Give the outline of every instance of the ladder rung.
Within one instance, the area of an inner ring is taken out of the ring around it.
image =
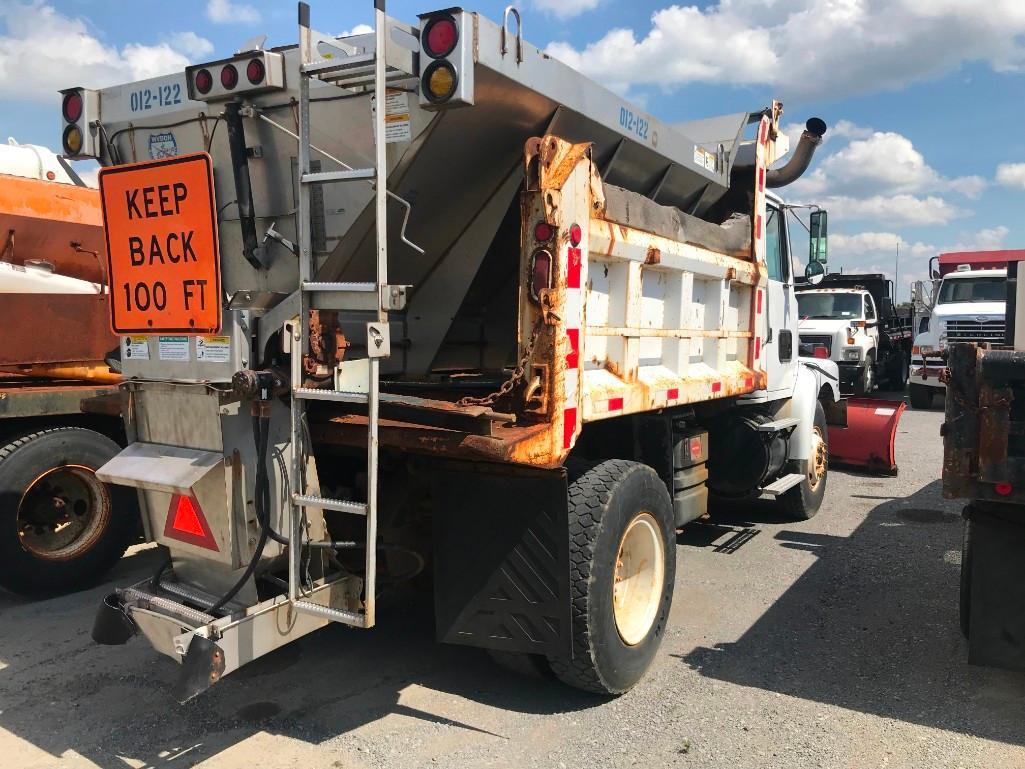
[[[296,505],[330,510],[360,515],[366,515],[367,509],[366,505],[362,503],[345,500],[327,498],[313,495],[309,495],[293,494],[293,501]]]
[[[342,171],[323,172],[307,173],[302,176],[302,182],[308,184],[316,184],[365,180],[371,180],[376,178],[376,170],[373,168],[362,168]]]
[[[368,394],[361,392],[332,390],[332,389],[309,388],[300,387],[293,389],[293,393],[296,398],[308,400],[320,400],[347,403],[358,403],[360,404],[368,402]]]
[[[378,290],[378,284],[371,282],[305,282],[303,285],[303,290],[309,292],[334,292],[357,293],[376,293]]]
[[[305,601],[295,601],[293,604],[298,611],[333,621],[355,626],[358,627],[366,627],[366,615],[360,612],[353,612],[336,609]]]

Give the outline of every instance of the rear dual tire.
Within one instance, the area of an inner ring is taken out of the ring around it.
[[[909,401],[913,409],[928,409],[932,407],[935,389],[926,385],[912,383],[908,385]]]

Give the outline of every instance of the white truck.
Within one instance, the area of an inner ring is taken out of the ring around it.
[[[820,359],[826,358],[837,362],[840,374],[841,386],[859,396],[870,394],[879,382],[885,382],[893,389],[902,390],[908,378],[912,338],[911,313],[895,309],[891,282],[881,274],[829,274],[814,286],[800,288],[798,292],[800,342],[804,353]]]
[[[299,3],[299,45],[249,50],[163,78],[82,93],[85,117],[64,124],[65,149],[100,160],[114,328],[121,331],[125,421],[132,443],[99,472],[106,481],[138,489],[147,532],[168,554],[159,574],[107,597],[94,625],[95,640],[120,645],[137,633],[182,666],[176,694],[186,700],[254,659],[332,622],[373,628],[379,598],[425,572],[432,575],[438,639],[514,654],[546,667],[567,684],[604,695],[623,693],[643,678],[667,630],[676,569],[676,528],[708,511],[708,497],[765,498],[787,517],[808,518],[822,506],[827,476],[827,424],[846,421],[833,363],[799,361],[793,262],[780,202],[769,193],[803,174],[826,127],[813,118],[788,163],[771,168],[788,150],[780,106],[678,126],[665,124],[522,40],[508,8],[504,25],[460,8],[423,13],[413,25],[390,18],[375,0],[375,32],[338,39],[312,30],[308,5]]]
[[[913,346],[908,388],[911,407],[922,409],[931,407],[935,395],[945,393],[945,384],[940,377],[947,365],[946,355],[949,344],[956,342],[1003,344],[1005,332],[1006,291],[1007,273],[1005,269],[971,269],[971,265],[964,264],[944,275],[935,293],[935,302],[924,330],[916,336]]]

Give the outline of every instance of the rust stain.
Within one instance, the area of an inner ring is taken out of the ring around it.
[[[656,265],[661,263],[661,250],[653,246],[649,246],[645,260],[645,265]]]

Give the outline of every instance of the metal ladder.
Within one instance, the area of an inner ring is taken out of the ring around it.
[[[378,465],[379,361],[390,354],[389,328],[386,307],[393,307],[392,288],[387,283],[387,163],[385,133],[385,98],[387,81],[411,75],[387,64],[387,24],[383,0],[375,0],[375,52],[338,57],[322,55],[317,46],[330,38],[314,32],[310,25],[309,5],[299,2],[300,57],[298,163],[299,169],[298,242],[299,256],[299,323],[292,331],[291,447],[290,487],[293,491],[289,533],[289,598],[297,611],[365,629],[375,625]],[[376,278],[375,282],[313,282],[311,186],[315,185],[369,180],[375,183],[376,226]],[[300,599],[301,522],[308,507],[366,516],[365,600],[363,612],[342,611]],[[368,408],[367,503],[310,495],[305,483],[305,453],[299,449],[305,442],[304,420],[308,400],[324,400],[342,403],[366,403]],[[319,79],[345,88],[370,87],[376,104],[374,115],[375,167],[311,173],[310,112],[310,80]],[[309,348],[309,311],[316,308],[318,298],[329,299],[332,307],[371,313],[374,319],[367,323],[367,392],[303,388],[303,357]]]

